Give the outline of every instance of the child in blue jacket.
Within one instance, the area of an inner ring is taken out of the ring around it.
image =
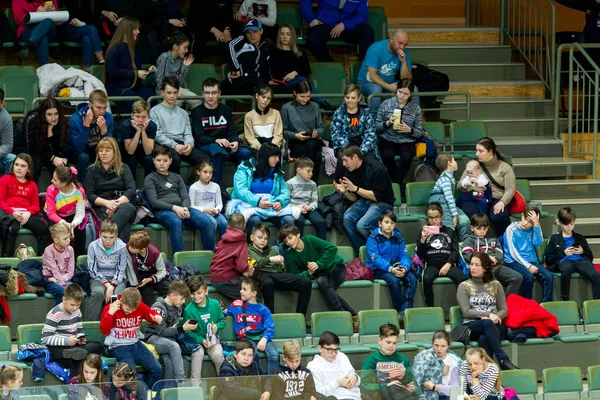
[[[394,308],[400,313],[412,306],[417,284],[417,278],[411,270],[411,264],[410,257],[406,249],[406,242],[399,230],[395,229],[397,220],[393,211],[387,210],[380,214],[378,223],[380,227],[373,230],[371,235],[367,240],[366,246],[367,254],[366,265],[373,270],[376,279],[382,279],[388,284]],[[402,291],[401,282],[404,284],[404,295]]]

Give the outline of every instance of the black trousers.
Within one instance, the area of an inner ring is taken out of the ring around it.
[[[322,155],[321,151],[322,147],[322,143],[320,139],[311,139],[307,141],[293,140],[289,140],[289,145],[290,155],[295,158],[302,157],[307,157],[312,160],[314,164],[312,180],[318,184],[318,181],[320,170],[322,163]]]
[[[142,297],[142,302],[151,308],[156,299],[154,291],[158,292],[158,297],[166,297],[168,292],[169,283],[166,278],[154,284],[150,283],[138,289]],[[148,274],[140,273],[140,281],[145,278],[152,276],[154,274]]]
[[[349,311],[353,316],[357,315],[353,308],[340,296],[336,292],[337,288],[345,281],[346,266],[342,264],[338,264],[328,271],[326,271],[316,276],[316,280],[321,294],[334,311]]]
[[[75,259],[77,259],[78,256],[86,254],[86,234],[85,229],[80,229],[76,226],[73,231],[74,231],[74,236],[71,242],[71,247],[73,247]],[[74,215],[62,217],[62,219],[70,223],[74,220]],[[48,220],[48,227],[55,225],[55,222]]]
[[[261,289],[265,306],[267,306],[272,313],[275,313],[275,304],[274,293],[275,289],[280,290],[298,292],[298,298],[296,312],[306,315],[311,295],[312,285],[310,280],[302,276],[284,272],[276,272],[260,271],[256,270],[254,276],[261,282]]]
[[[222,93],[225,95],[253,95],[256,86],[266,83],[263,78],[252,78],[240,77],[230,80],[226,77],[221,83],[222,87]]]
[[[85,349],[90,354],[96,354],[103,355],[104,346],[102,343],[94,342],[89,342],[84,345],[68,346],[47,346],[50,354],[50,359],[54,361],[65,368],[70,369],[69,377],[73,377],[79,375],[82,361],[78,361],[68,358],[64,358],[62,351],[76,347]]]
[[[46,247],[50,245],[52,241],[48,227],[48,222],[39,214],[31,215],[28,221],[23,227],[30,230],[38,239],[38,245],[37,254],[42,255]],[[17,236],[21,227],[19,222],[15,219],[12,219],[7,228],[2,252],[4,257],[14,257]]]
[[[308,30],[307,39],[307,46],[318,62],[330,62],[334,61],[327,48],[327,42],[330,40],[339,40],[351,43],[358,43],[359,49],[359,61],[363,60],[368,49],[374,41],[374,30],[369,24],[361,24],[357,26],[352,30],[344,30],[337,39],[333,39],[330,33],[333,27],[325,24],[321,24],[313,27]]]
[[[136,207],[130,203],[125,203],[118,206],[118,207],[111,219],[113,221],[118,225],[118,237],[126,243],[128,243],[130,236],[130,230],[131,226],[134,222],[136,214]],[[104,220],[108,219],[107,211],[106,207],[100,206],[102,207],[94,207],[95,212],[100,219]]]
[[[137,165],[139,164],[144,168],[144,172],[145,176],[146,176],[155,171],[152,155],[146,155],[141,145],[140,144],[135,153],[131,155],[127,153],[125,149],[123,148],[122,156],[123,160],[129,167],[135,180]]]
[[[501,342],[506,336],[507,328],[502,324],[494,324],[490,319],[483,319],[479,320],[475,320],[467,323],[466,324],[471,330],[470,340],[479,340],[479,346],[483,348],[492,359],[496,355],[497,361],[507,360],[509,357],[502,348]]]
[[[401,188],[405,188],[405,184],[404,181],[411,167],[412,160],[416,153],[415,142],[401,144],[390,142],[381,138],[379,141],[379,149],[382,159],[382,161],[388,172],[392,181],[400,184]],[[397,166],[395,159],[396,155],[400,156],[400,160]]]
[[[180,174],[180,167],[181,161],[185,161],[189,164],[195,169],[200,162],[204,160],[210,160],[210,157],[205,153],[195,147],[193,147],[189,155],[184,155],[180,154],[173,150],[171,151],[172,157],[172,163],[170,167],[169,166],[169,171]]]
[[[600,299],[600,274],[588,260],[579,260],[575,261],[569,260],[565,260],[558,265],[561,275],[560,288],[561,286],[561,294],[564,300],[568,299],[570,295],[570,286],[571,276],[575,271],[585,278],[591,281],[592,287],[592,295],[593,299]]]
[[[240,294],[242,278],[235,278],[229,281],[217,282],[211,281],[211,285],[220,293],[226,297],[233,300],[240,298]]]
[[[441,267],[437,267],[428,265],[425,269],[423,273],[423,288],[426,305],[429,307],[434,307],[434,302],[433,283],[435,279],[439,277],[439,274]],[[455,266],[451,266],[445,276],[449,278],[458,284],[466,280],[467,278],[461,270]]]

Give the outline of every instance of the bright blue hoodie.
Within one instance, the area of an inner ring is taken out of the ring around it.
[[[358,25],[367,23],[368,19],[368,0],[347,0],[341,10],[339,8],[340,0],[319,0],[317,10],[316,17],[313,11],[312,6],[313,0],[300,0],[300,7],[301,13],[307,23],[312,22],[315,18],[327,25],[333,27],[343,21],[346,30],[354,30]]]
[[[393,264],[399,261],[403,267],[410,269],[411,262],[410,257],[406,249],[406,245],[405,240],[401,232],[395,229],[389,239],[381,233],[381,228],[379,227],[373,230],[366,243],[367,256],[366,259],[366,265],[373,270],[379,269],[390,273]]]
[[[66,148],[67,151],[73,151],[79,153],[83,152],[87,146],[95,147],[102,137],[112,137],[113,135],[114,122],[112,114],[107,111],[103,116],[106,121],[107,129],[107,134],[103,136],[100,133],[100,129],[95,121],[88,127],[83,126],[83,120],[89,108],[89,104],[88,102],[77,104],[76,111],[69,119],[69,129],[68,140]]]
[[[246,338],[254,340],[259,340],[264,337],[268,342],[274,337],[274,323],[271,312],[265,305],[258,303],[251,303],[245,302],[240,299],[231,303],[224,317],[233,316],[234,322],[234,330],[238,339],[242,339]]]
[[[519,222],[513,222],[507,229],[503,237],[504,259],[505,264],[516,262],[528,268],[534,263],[539,264],[538,256],[535,247],[542,245],[543,241],[542,231],[540,226],[534,227],[528,230],[523,230],[520,226]]]

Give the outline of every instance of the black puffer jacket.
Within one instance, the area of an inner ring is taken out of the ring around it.
[[[215,399],[220,400],[258,400],[264,392],[271,392],[271,380],[260,375],[267,375],[259,363],[255,361],[248,367],[242,367],[236,362],[235,357],[232,355],[226,358],[220,369],[220,378],[226,379],[220,379],[215,393]]]

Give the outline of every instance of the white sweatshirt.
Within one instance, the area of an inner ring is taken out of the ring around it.
[[[337,379],[347,376],[356,374],[355,370],[351,364],[347,356],[343,353],[339,352],[336,358],[333,362],[329,362],[319,355],[316,355],[313,359],[306,367],[310,370],[313,375],[317,392],[325,396],[333,396],[340,400],[361,400],[361,396],[359,386],[361,382],[360,377],[354,387],[350,390],[339,385]]]
[[[244,16],[253,15],[265,26],[271,27],[275,25],[277,16],[277,6],[275,0],[244,0],[240,7],[239,12]],[[255,10],[258,15],[254,14]]]

